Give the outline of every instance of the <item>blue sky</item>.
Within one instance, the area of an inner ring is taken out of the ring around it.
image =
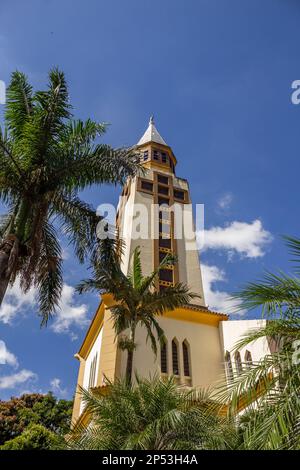
[[[0,4],[0,79],[8,82],[11,71],[18,69],[25,72],[35,87],[44,87],[50,67],[58,66],[65,71],[69,83],[71,99],[76,117],[93,119],[111,123],[104,141],[115,146],[135,144],[145,130],[150,114],[154,113],[157,127],[164,138],[172,147],[178,160],[177,174],[189,180],[193,203],[205,203],[205,225],[208,245],[202,254],[208,304],[222,309],[228,295],[244,282],[258,277],[264,268],[288,268],[288,256],[279,236],[283,234],[298,235],[300,106],[291,104],[291,82],[300,78],[299,41],[300,3],[296,0],[190,0],[185,2],[177,0],[127,1],[71,0],[2,0]],[[12,290],[0,317],[0,398],[4,399],[25,390],[44,391],[51,389],[60,396],[72,397],[77,375],[77,362],[73,357],[80,345],[89,320],[93,315],[98,302],[96,295],[80,297],[74,294],[72,287],[87,274],[86,269],[75,262],[71,249],[65,247],[65,286],[63,298],[63,315],[58,315],[46,329],[40,329],[33,293],[21,298],[17,285]],[[118,192],[115,188],[97,187],[85,191],[81,196],[96,206],[102,202],[117,202]]]

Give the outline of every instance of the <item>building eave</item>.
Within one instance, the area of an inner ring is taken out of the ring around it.
[[[97,336],[102,326],[104,317],[105,306],[102,300],[101,301],[92,320],[88,330],[85,336],[81,346],[78,352],[75,357],[79,359],[81,358],[85,360],[89,352],[92,347]]]

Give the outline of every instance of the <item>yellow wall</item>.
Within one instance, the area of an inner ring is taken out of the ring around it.
[[[176,338],[179,344],[179,351],[181,382],[185,383],[183,371],[182,348],[182,342],[186,339],[190,347],[192,386],[201,387],[207,387],[224,377],[222,351],[220,342],[219,329],[217,325],[211,325],[178,320],[172,318],[160,317],[159,322],[165,333],[168,345],[168,360],[169,372],[172,376],[172,361],[171,342],[173,338]],[[150,341],[147,341],[145,328],[138,327],[136,338],[137,348],[134,354],[133,368],[139,376],[148,378],[156,374],[160,374],[160,354],[156,358],[151,349]],[[122,352],[121,367],[119,373],[125,375],[127,352]]]
[[[81,397],[80,394],[79,387],[83,387],[83,381],[85,365],[85,360],[81,358],[76,354],[75,357],[80,360],[79,370],[78,375],[76,390],[74,399],[74,403],[72,417],[72,426],[75,424],[80,414]]]
[[[113,324],[109,310],[105,310],[103,324],[103,332],[101,348],[99,368],[97,376],[96,386],[102,386],[104,383],[104,376],[109,380],[113,381],[115,377],[116,360],[117,350],[117,344],[115,341],[115,333],[113,328]]]

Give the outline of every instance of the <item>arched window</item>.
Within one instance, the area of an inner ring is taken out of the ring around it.
[[[239,351],[236,351],[234,356],[235,358],[235,363],[236,371],[239,375],[241,374],[243,369],[242,365],[241,356]]]
[[[168,372],[167,354],[167,344],[165,339],[164,339],[161,344],[161,373],[167,374]]]
[[[225,364],[226,376],[228,381],[232,381],[233,379],[233,371],[231,359],[230,354],[228,351],[226,351],[225,356]]]
[[[88,387],[89,389],[94,387],[95,386],[96,372],[97,362],[98,354],[97,352],[93,359],[90,366],[89,379]]]
[[[182,343],[183,360],[184,376],[189,377],[191,376],[190,367],[190,355],[189,346],[186,340]]]
[[[247,368],[250,368],[252,365],[253,364],[251,352],[248,350],[246,350],[245,355],[245,363]]]
[[[178,344],[176,340],[174,338],[172,341],[172,364],[173,374],[175,375],[179,375],[179,368],[178,349]]]

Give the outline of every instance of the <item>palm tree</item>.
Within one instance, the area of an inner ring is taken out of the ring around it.
[[[156,377],[152,380],[141,379],[137,377],[137,382],[135,386],[128,386],[127,381],[118,381],[108,384],[109,392],[105,390],[89,391],[82,389],[83,399],[91,418],[91,425],[85,426],[76,425],[68,442],[71,449],[88,450],[161,450],[226,449],[235,448],[237,441],[237,433],[228,420],[218,415],[218,408],[210,401],[208,393],[204,391],[188,390],[178,386],[172,377],[164,381]]]
[[[158,322],[157,317],[167,311],[189,303],[191,299],[200,296],[190,292],[186,285],[179,283],[161,290],[155,289],[158,276],[160,270],[176,261],[173,256],[167,255],[156,269],[149,276],[143,276],[141,264],[141,255],[139,246],[134,250],[131,269],[128,275],[124,274],[121,268],[122,248],[122,242],[108,238],[100,242],[99,255],[94,261],[94,277],[81,282],[77,288],[80,293],[95,290],[102,294],[109,293],[113,295],[115,303],[110,308],[116,336],[129,329],[129,336],[123,336],[119,341],[119,347],[127,352],[126,378],[130,384],[132,376],[133,356],[136,347],[135,340],[136,329],[139,324],[147,329],[147,336],[151,342],[152,351],[157,354],[157,344],[153,329],[156,333],[159,341],[163,340],[164,334]]]
[[[236,414],[242,397],[247,407],[247,413],[241,421],[245,448],[252,449],[300,449],[300,443],[300,354],[300,281],[299,275],[300,252],[300,239],[285,237],[289,248],[293,256],[294,268],[294,274],[288,274],[281,272],[274,274],[267,272],[261,281],[249,283],[233,297],[240,299],[240,308],[252,309],[260,306],[267,319],[266,325],[262,328],[250,331],[236,344],[235,348],[237,351],[260,338],[266,338],[272,346],[271,351],[264,359],[250,367],[246,367],[241,374],[234,378],[232,383],[219,391],[219,399],[231,402],[229,412]]]
[[[73,120],[66,81],[63,73],[56,69],[49,72],[49,82],[47,90],[34,92],[25,75],[19,72],[14,72],[8,89],[4,125],[0,130],[0,198],[8,207],[8,213],[0,219],[0,306],[9,283],[13,283],[18,274],[24,292],[34,285],[38,288],[38,298],[42,322],[46,323],[59,301],[62,285],[62,263],[61,248],[58,240],[57,227],[68,237],[80,262],[85,260],[96,240],[95,229],[99,219],[93,208],[78,197],[78,191],[96,183],[123,183],[126,178],[135,174],[137,169],[137,158],[130,150],[122,149],[113,150],[110,146],[97,143],[96,139],[105,132],[106,126],[88,119],[87,121]]]

